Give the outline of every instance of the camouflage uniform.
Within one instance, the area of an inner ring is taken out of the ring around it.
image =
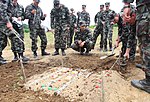
[[[132,80],[131,83],[132,85],[149,93],[150,93],[150,21],[149,23],[150,19],[150,0],[136,0],[137,9],[136,16],[136,21],[137,19],[136,26],[136,34],[141,47],[140,48],[142,52],[143,53],[142,58],[144,62],[144,68],[143,66],[145,73],[145,77],[146,75],[145,79],[141,80]],[[123,2],[128,3],[133,3],[134,0],[123,0]]]
[[[77,24],[78,28],[80,25],[78,24],[82,21],[85,21],[87,27],[88,26],[90,25],[90,16],[88,12],[84,11],[80,12],[78,12],[77,15],[78,16],[77,20]],[[86,7],[86,5],[82,5],[82,7]]]
[[[110,10],[105,10],[103,14],[103,21],[105,22],[104,27],[104,37],[103,35],[104,39],[104,50],[107,51],[107,37],[109,41],[109,47],[111,51],[112,49],[112,42],[113,28],[113,24],[111,24],[113,16],[114,16],[115,12],[114,11],[109,9]]]
[[[29,24],[30,32],[30,37],[32,41],[32,48],[31,48],[34,53],[35,58],[37,55],[36,50],[37,52],[38,47],[37,46],[37,37],[39,36],[41,40],[41,47],[42,55],[44,55],[47,44],[47,39],[44,28],[42,28],[41,24],[41,20],[45,20],[45,17],[42,10],[39,6],[35,6],[34,4],[31,4],[27,6],[25,10],[25,18],[28,19],[29,19],[28,24]],[[32,10],[36,10],[36,13],[34,14],[31,13]]]
[[[122,46],[121,51],[122,51],[121,56],[122,56],[126,53],[126,49],[129,48],[131,49],[129,55],[130,59],[133,60],[134,60],[136,51],[136,47],[137,43],[136,38],[136,26],[135,25],[131,25],[123,23],[122,17],[119,15],[119,20],[117,24],[118,24],[118,35],[120,40],[118,41],[122,42]]]
[[[95,16],[95,20],[94,20],[96,24],[97,24],[93,34],[93,49],[96,43],[97,38],[99,35],[100,34],[101,34],[100,45],[100,49],[103,49],[103,26],[102,21],[103,11],[98,12]]]
[[[75,33],[74,40],[74,44],[72,44],[72,49],[73,49],[79,52],[84,52],[86,47],[86,52],[92,51],[91,50],[93,44],[92,41],[92,36],[91,31],[87,28],[86,27],[84,31],[81,31],[81,29],[77,29],[79,30]],[[79,46],[78,41],[81,40],[82,42],[85,41],[85,45],[82,47]]]
[[[21,17],[22,22],[25,18],[24,15],[24,9],[22,5],[19,5],[18,2],[16,6],[13,5],[11,8],[12,10],[12,15],[10,16],[15,17],[17,17],[15,18]],[[23,25],[17,24],[17,23],[12,21],[13,27],[20,35],[20,37],[23,41],[24,37]],[[25,43],[21,43],[20,45],[21,49],[24,49],[22,51],[24,52],[25,49],[24,44]],[[13,43],[12,44],[12,48],[11,48],[14,53],[14,48],[15,50],[14,46],[15,47]]]
[[[51,17],[51,28],[54,29],[55,29],[55,35],[54,33],[55,43],[55,48],[57,51],[58,54],[58,50],[61,49],[64,51],[65,47],[66,49],[66,44],[68,33],[68,28],[70,24],[70,20],[69,9],[63,5],[59,5],[61,6],[57,8],[54,7],[51,11],[51,15],[50,13]]]
[[[75,27],[76,23],[76,16],[75,15],[71,13],[70,16],[70,28],[69,32],[70,30],[69,37],[70,38],[68,42],[68,46],[71,46],[74,33],[74,30],[76,26]]]
[[[0,19],[0,29],[1,39],[0,43],[1,49],[0,47],[0,52],[2,52],[2,50],[6,47],[7,43],[7,37],[8,35],[11,41],[11,45],[12,43],[14,47],[13,51],[17,53],[22,53],[23,50],[20,46],[21,42],[22,43],[18,38],[13,31],[7,28],[6,24],[11,21],[10,20],[11,11],[9,10],[9,5],[8,6],[5,2],[5,4],[0,1],[0,8],[1,6],[0,11],[0,16],[1,14]],[[8,14],[8,13],[9,13],[9,17]],[[8,10],[10,11],[8,12],[8,11]]]

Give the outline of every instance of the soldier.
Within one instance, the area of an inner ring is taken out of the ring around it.
[[[69,36],[68,47],[70,47],[71,46],[74,33],[74,29],[75,30],[77,25],[76,24],[76,16],[74,14],[74,9],[72,8],[69,10],[71,11],[70,16],[70,28],[69,32],[70,30]]]
[[[86,10],[86,5],[82,5],[82,12],[79,12],[77,13],[78,17],[77,22],[77,26],[80,27],[79,23],[82,21],[85,21],[87,27],[88,26],[90,25],[90,16],[88,12]]]
[[[106,2],[105,5],[106,9],[103,14],[103,18],[104,24],[103,22],[104,26],[104,51],[105,51],[109,50],[107,48],[107,37],[109,41],[109,49],[111,52],[112,48],[112,40],[113,28],[113,24],[112,20],[114,19],[112,19],[115,13],[114,11],[109,8],[110,7],[110,3],[108,2]]]
[[[19,38],[19,36],[16,36],[16,32],[15,34],[14,29],[10,21],[11,15],[12,13],[10,8],[13,6],[9,4],[9,6],[5,0],[1,0],[0,3],[0,8],[1,6],[0,11],[0,16],[1,14],[0,21],[0,32],[2,40],[1,38],[0,42],[1,40],[0,47],[1,45],[0,51],[1,53],[4,48],[5,48],[4,45],[6,46],[4,43],[4,42],[7,43],[7,35],[11,41],[11,45],[12,43],[14,47],[13,51],[17,53],[19,56],[19,57],[23,57],[22,54],[21,55],[23,49],[20,47],[21,42],[22,43]],[[5,63],[4,60],[1,60],[0,63],[3,64]],[[10,3],[12,3],[11,1]],[[9,13],[9,17],[8,15]]]
[[[137,35],[140,46],[140,50],[142,51],[142,59],[144,63],[143,62],[142,68],[145,73],[145,79],[141,80],[133,80],[131,81],[131,85],[132,85],[137,88],[141,89],[149,93],[150,93],[150,42],[149,44],[150,40],[150,28],[149,30],[150,25],[149,21],[150,17],[150,0],[136,0],[137,11],[136,14],[137,18],[136,16],[136,35]],[[135,22],[135,16],[131,16],[130,13],[131,9],[129,4],[134,2],[134,0],[123,0],[124,4],[124,14],[123,18],[125,22],[129,22],[130,23]]]
[[[103,50],[103,27],[102,18],[104,10],[104,5],[100,5],[100,10],[95,16],[94,22],[95,20],[96,27],[93,34],[93,50],[96,43],[97,38],[99,35],[100,34],[101,34],[100,47],[100,51]]]
[[[63,5],[61,5],[59,0],[54,0],[53,3],[54,3],[54,7],[51,11],[51,27],[53,31],[54,29],[55,47],[55,51],[53,55],[53,56],[58,55],[59,55],[59,50],[60,48],[62,52],[62,56],[65,56],[66,55],[65,51],[66,47],[66,41],[68,34],[68,33],[70,22],[69,9]]]
[[[81,23],[80,21],[80,26],[79,30],[75,33],[74,40],[74,44],[72,44],[71,48],[75,50],[76,51],[80,52],[81,55],[83,55],[85,51],[85,56],[86,55],[89,55],[89,50],[90,52],[93,44],[92,41],[92,36],[91,32],[87,27],[86,29],[86,24],[83,20]],[[86,53],[85,50],[85,48],[86,49]]]
[[[38,6],[40,2],[40,0],[33,0],[33,3],[27,6],[25,10],[25,18],[30,20],[28,21],[30,32],[30,37],[32,41],[32,46],[31,48],[33,52],[34,57],[36,58],[37,56],[37,48],[38,50],[37,43],[37,37],[39,36],[41,40],[41,54],[42,56],[49,55],[51,54],[46,52],[45,51],[47,44],[47,39],[44,28],[42,28],[41,24],[41,20],[45,20],[45,17],[48,15],[44,14],[43,13],[42,9]]]
[[[20,36],[19,36],[22,40],[23,41],[24,37],[24,34],[22,21],[25,20],[24,14],[24,10],[23,6],[21,6],[17,1],[19,0],[13,0],[13,6],[11,7],[12,11],[12,16],[11,14],[12,19],[11,17],[12,20],[13,28],[17,31]],[[21,50],[20,54],[23,59],[21,60],[26,61],[30,60],[24,56],[23,53],[25,49],[24,44],[23,42],[22,42],[20,43],[19,44],[21,48],[22,49],[24,50]],[[12,42],[12,48],[11,48],[14,54],[14,58],[13,61],[17,61],[18,59],[18,57],[17,52],[14,51],[15,47],[14,49],[15,46]]]
[[[133,61],[135,59],[136,47],[137,42],[136,39],[135,23],[132,25],[127,24],[129,23],[124,23],[122,17],[123,16],[119,14],[115,14],[117,15],[114,17],[114,23],[117,23],[118,27],[118,37],[116,41],[116,47],[118,47],[120,42],[122,42],[122,46],[121,51],[122,51],[121,56],[122,57],[126,56],[126,52],[129,51],[129,59]]]

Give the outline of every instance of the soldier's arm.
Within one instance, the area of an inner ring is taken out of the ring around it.
[[[3,4],[1,4],[0,7],[1,7],[0,12],[0,19],[5,22],[8,23],[10,22],[9,17],[7,11],[7,5]]]
[[[87,13],[87,26],[91,25],[90,24],[90,15],[91,14]]]
[[[67,24],[70,25],[70,15],[69,10],[66,6],[66,12]]]
[[[87,35],[85,42],[87,43],[91,41],[92,41],[92,34],[90,30],[91,29],[87,29],[88,34]]]
[[[51,29],[54,29],[54,10],[51,10],[50,17],[50,18],[51,24],[50,22]]]
[[[41,15],[40,19],[43,20],[45,20],[45,17],[41,8],[40,9]]]
[[[28,19],[33,19],[34,17],[34,15],[30,12],[32,11],[32,7],[30,5],[26,7],[25,12],[25,18]]]
[[[79,33],[78,30],[75,34],[74,39],[74,43],[77,44],[78,44],[79,39],[79,35],[78,37]]]
[[[95,16],[94,21],[96,25],[97,22],[98,12]]]
[[[21,19],[22,21],[25,20],[25,14],[24,7],[22,6],[20,6],[21,10],[20,13],[22,13],[18,15],[21,15]]]

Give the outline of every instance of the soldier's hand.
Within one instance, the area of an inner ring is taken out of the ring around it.
[[[125,58],[129,59],[129,56],[130,48],[128,48],[127,47],[126,52],[124,55]]]
[[[80,39],[78,42],[79,46],[82,42]]]
[[[33,14],[37,13],[36,12],[36,10],[34,9],[30,12]]]
[[[9,21],[7,24],[7,28],[11,30],[13,29],[13,27],[11,23]]]
[[[84,46],[85,42],[84,40],[79,46],[82,47]]]
[[[55,32],[55,29],[51,29],[51,31],[54,35]]]
[[[115,47],[119,47],[119,41],[116,41]]]

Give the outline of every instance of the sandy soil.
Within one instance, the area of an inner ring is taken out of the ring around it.
[[[24,83],[21,71],[21,67],[19,62],[13,62],[15,63],[10,62],[12,58],[12,56],[11,51],[5,49],[4,56],[8,61],[9,63],[5,65],[1,65],[0,68],[0,81],[1,79],[0,86],[0,102],[67,102],[71,101],[78,102],[130,102],[150,102],[150,95],[147,93],[143,91],[139,90],[135,88],[130,85],[130,81],[133,79],[141,79],[144,77],[144,73],[139,69],[135,68],[135,63],[137,63],[141,62],[139,57],[137,55],[135,62],[129,62],[128,65],[125,70],[122,71],[118,65],[116,63],[115,66],[114,66],[111,71],[110,69],[116,60],[117,59],[114,55],[114,57],[107,58],[103,60],[100,60],[100,56],[104,55],[106,53],[100,53],[100,52],[96,50],[92,51],[90,56],[82,56],[70,49],[67,50],[67,55],[66,57],[58,56],[54,57],[50,55],[50,56],[43,57],[39,56],[39,59],[34,59],[32,55],[30,50],[27,50],[26,55],[31,58],[31,61],[27,64],[24,65],[25,71],[26,76],[28,80],[35,75],[38,75],[55,67],[62,67],[71,68],[74,70],[79,69],[88,71],[88,73],[94,73],[89,76],[89,77],[85,79],[81,78],[75,83],[66,88],[62,94],[58,96],[47,94],[45,92],[41,91],[26,90],[25,86],[24,88]],[[53,49],[50,49],[51,54],[53,51]],[[73,94],[68,94],[71,93]]]

